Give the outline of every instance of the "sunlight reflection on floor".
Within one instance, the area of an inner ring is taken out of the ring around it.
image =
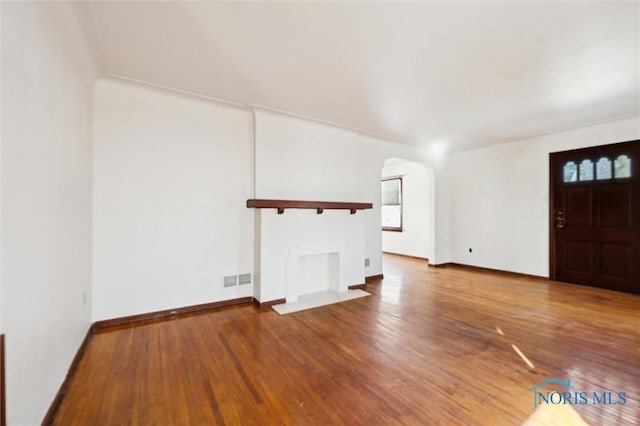
[[[389,275],[385,275],[381,283],[381,288],[380,293],[384,300],[399,303],[402,291],[402,281],[400,276]]]
[[[540,405],[536,410],[523,424],[523,426],[589,426],[574,409],[569,405],[548,405]]]

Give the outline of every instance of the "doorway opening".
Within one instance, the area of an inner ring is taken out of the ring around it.
[[[382,166],[380,178],[381,198],[381,218],[382,252],[407,256],[427,260],[433,255],[434,247],[434,182],[432,168],[424,164],[400,158],[393,157],[386,160]]]

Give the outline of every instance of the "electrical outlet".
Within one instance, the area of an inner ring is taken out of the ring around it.
[[[239,278],[235,275],[231,276],[225,276],[223,282],[224,287],[229,287],[236,286],[237,284],[237,278]]]
[[[370,265],[370,260],[369,258],[365,258],[364,261],[364,265],[365,267],[369,267]]]
[[[472,248],[470,248],[468,249],[469,253],[472,253]]]
[[[247,274],[242,274],[238,275],[239,283],[239,285],[242,285],[251,284],[251,273],[245,273]]]

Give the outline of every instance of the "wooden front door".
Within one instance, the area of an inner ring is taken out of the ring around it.
[[[550,213],[551,279],[640,294],[640,140],[554,153],[550,154],[551,209]]]

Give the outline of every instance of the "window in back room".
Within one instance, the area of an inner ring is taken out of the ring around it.
[[[402,177],[392,177],[383,179],[381,183],[381,199],[382,231],[393,231],[402,232]]]

